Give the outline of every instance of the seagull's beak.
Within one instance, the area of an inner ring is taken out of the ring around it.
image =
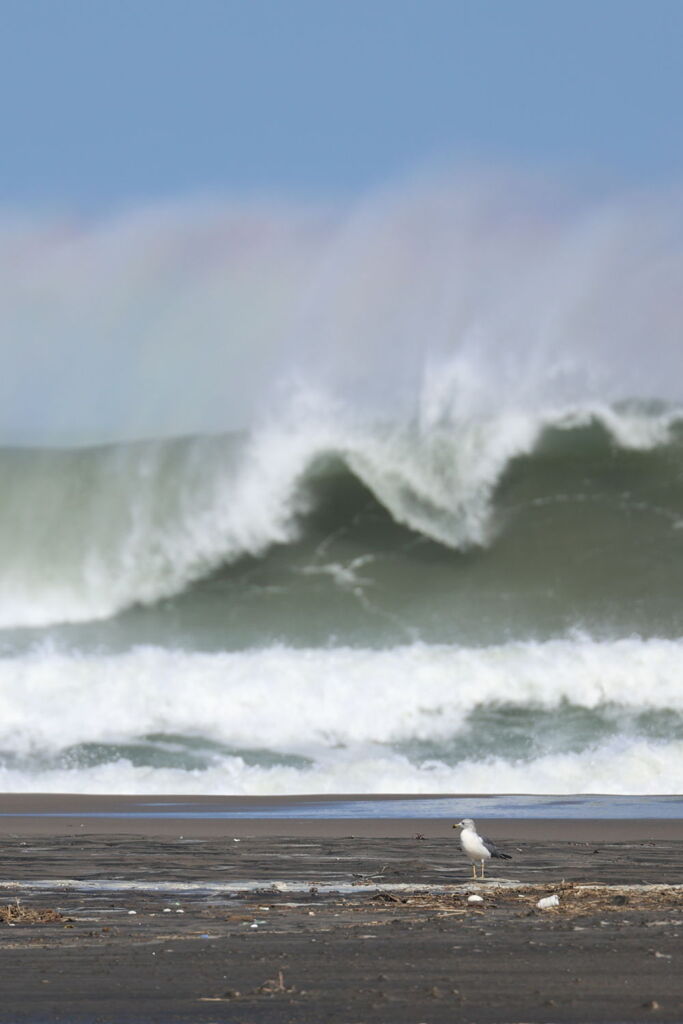
[[[462,827],[462,822],[459,822],[452,825],[452,828],[456,829]]]

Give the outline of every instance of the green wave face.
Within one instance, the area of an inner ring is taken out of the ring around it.
[[[383,469],[375,435],[354,440],[355,454],[313,444],[276,485],[262,472],[244,480],[253,455],[249,439],[233,436],[60,452],[7,451],[0,459],[7,490],[0,525],[7,643],[30,644],[45,630],[74,644],[120,648],[135,643],[179,644],[199,649],[235,649],[279,642],[297,646],[336,644],[377,647],[409,642],[487,644],[513,639],[556,637],[576,628],[600,637],[680,635],[680,568],[683,563],[683,440],[675,422],[662,444],[640,449],[621,446],[600,422],[577,427],[545,426],[531,451],[513,456],[485,487],[485,534],[453,547],[434,536],[448,533],[450,515],[460,530],[464,506],[474,492],[467,482],[445,486],[424,490],[424,476],[410,476],[423,444],[426,459],[434,452],[418,437],[397,474],[395,454]],[[372,447],[374,476],[361,480],[350,466]],[[454,430],[449,456],[457,458],[459,438]],[[46,621],[30,621],[44,607]],[[379,500],[390,494],[391,508]]]

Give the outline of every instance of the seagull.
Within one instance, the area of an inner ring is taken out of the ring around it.
[[[473,878],[477,878],[476,865],[479,861],[481,865],[481,878],[484,878],[484,863],[491,858],[512,859],[510,854],[501,852],[493,842],[477,833],[475,824],[472,819],[466,818],[451,827],[461,829],[460,840],[463,851],[472,863]]]

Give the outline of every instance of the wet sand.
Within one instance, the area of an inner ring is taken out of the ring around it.
[[[635,822],[489,821],[483,827],[514,859],[492,862],[488,879],[473,884],[448,819],[303,820],[299,819],[83,819],[77,815],[123,798],[0,797],[0,826],[0,954],[2,966],[1,1022],[181,1022],[240,1024],[410,1024],[458,1022],[683,1021],[683,830],[680,820]],[[538,910],[536,900],[554,892],[561,897],[557,910]],[[471,892],[482,894],[483,903],[467,903]],[[77,818],[57,818],[67,805]]]
[[[116,834],[170,836],[190,835],[203,838],[268,835],[291,836],[320,836],[355,837],[374,836],[401,838],[418,832],[432,838],[454,838],[450,825],[464,815],[457,812],[454,817],[420,817],[419,808],[426,799],[444,799],[443,794],[418,797],[394,794],[383,796],[276,796],[272,797],[134,796],[51,794],[0,794],[0,835],[20,831],[33,835],[72,834],[83,831],[97,835]],[[501,839],[573,839],[614,841],[644,838],[683,840],[683,815],[671,817],[592,819],[501,817],[489,814],[477,815],[477,821],[487,821],[487,829]],[[387,814],[359,817],[340,817],[335,812],[335,806],[369,801],[380,808],[387,803]],[[400,800],[417,810],[405,817],[391,817],[389,805]],[[457,809],[458,797],[451,797],[452,805]],[[489,796],[479,797],[484,808]],[[233,818],[224,816],[231,813],[243,815]],[[647,798],[642,798],[641,805],[647,808]],[[683,806],[677,797],[676,811]]]

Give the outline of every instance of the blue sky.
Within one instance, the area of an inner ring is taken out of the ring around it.
[[[0,202],[4,207],[64,203],[88,207],[199,193],[273,193],[324,196],[369,189],[430,162],[468,160],[605,173],[629,184],[679,182],[683,152],[680,110],[683,98],[683,2],[679,0],[0,0],[0,113],[1,117]]]

